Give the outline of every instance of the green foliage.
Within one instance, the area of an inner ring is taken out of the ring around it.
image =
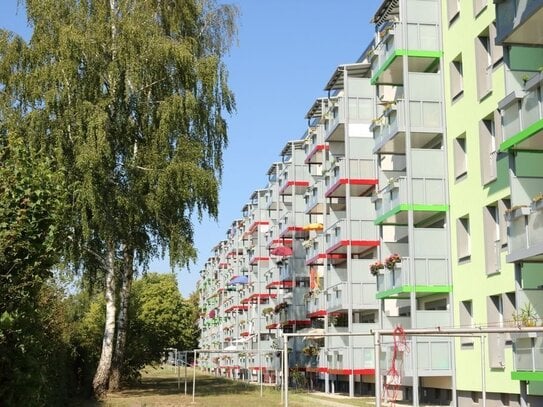
[[[192,350],[197,346],[198,332],[196,325],[198,314],[196,296],[192,295],[189,299],[183,299],[178,289],[174,274],[161,274],[151,273],[134,282],[132,301],[130,309],[131,321],[128,331],[125,369],[125,376],[134,377],[144,365],[154,362],[158,362],[165,348],[172,347],[182,350]]]
[[[104,261],[105,255],[114,251],[120,264],[122,251],[133,253],[136,263],[145,267],[153,256],[169,251],[171,265],[186,265],[195,259],[192,214],[217,216],[219,183],[222,169],[222,151],[228,142],[225,116],[235,109],[234,97],[227,84],[227,72],[222,60],[235,35],[236,8],[210,0],[173,0],[168,2],[131,0],[102,1],[94,0],[27,0],[23,3],[33,32],[30,42],[0,29],[0,217],[0,345],[5,352],[0,370],[11,372],[12,390],[1,388],[3,400],[10,400],[18,386],[30,377],[38,380],[25,397],[39,397],[46,404],[49,393],[39,383],[55,383],[54,379],[35,367],[50,361],[29,351],[50,344],[42,335],[48,316],[37,308],[37,301],[53,267],[61,263],[77,271],[82,270],[92,286],[107,265]],[[163,301],[152,304],[151,297],[141,293],[146,319],[135,321],[133,328],[147,335],[152,331],[157,343],[172,343],[163,326],[176,315]],[[88,338],[76,329],[72,337],[75,353],[88,368],[96,356],[94,345],[98,306],[92,305],[79,323],[88,328]],[[155,343],[149,341],[139,359],[127,360],[128,366],[135,366],[155,352]],[[177,333],[190,322],[186,319],[173,324]],[[176,300],[180,309],[193,309],[187,303]],[[115,264],[108,271],[134,268]],[[190,336],[179,341],[188,343],[194,339]],[[9,351],[10,347],[21,349],[20,353]],[[155,324],[151,330],[148,320]]]
[[[65,324],[61,293],[50,284],[52,267],[59,261],[60,246],[63,233],[58,221],[64,209],[62,181],[60,175],[53,172],[51,161],[39,152],[34,152],[23,143],[22,134],[14,131],[8,136],[5,130],[13,124],[9,118],[0,125],[0,284],[0,389],[0,399],[3,405],[61,405],[67,395],[67,344],[68,329]]]
[[[121,369],[125,381],[138,378],[140,369],[149,364],[158,362],[166,347],[174,347],[180,350],[192,350],[197,347],[199,333],[196,325],[197,317],[197,296],[193,295],[186,299],[181,297],[174,274],[162,274],[150,273],[133,282],[132,296],[129,312],[129,323],[124,364]],[[72,347],[77,354],[76,367],[78,387],[81,392],[88,394],[94,369],[98,362],[103,331],[105,302],[102,294],[91,296],[82,291],[70,299],[71,320],[74,325],[72,340]]]
[[[39,406],[64,405],[71,391],[69,387],[70,379],[70,354],[68,344],[69,328],[66,323],[65,308],[62,298],[62,294],[54,287],[44,284],[37,294],[34,301],[34,310],[29,309],[28,305],[12,312],[4,311],[0,319],[0,398],[4,406]]]

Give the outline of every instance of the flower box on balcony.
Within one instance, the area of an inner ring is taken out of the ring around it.
[[[531,210],[529,206],[525,205],[517,205],[519,206],[515,206],[510,209],[506,211],[505,215],[506,221],[510,222],[522,216],[526,216],[530,214]]]

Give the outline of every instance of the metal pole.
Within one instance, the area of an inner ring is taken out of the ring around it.
[[[283,334],[284,335],[283,350],[283,379],[282,383],[284,388],[284,403],[283,403],[285,407],[288,407],[288,379],[289,381],[288,375],[289,371],[288,370],[288,334]]]
[[[192,404],[195,404],[195,392],[196,374],[196,358],[197,354],[196,350],[194,350],[193,369],[193,380],[192,399]]]
[[[187,374],[188,354],[186,350],[184,353],[184,393],[186,396],[187,392]]]
[[[374,355],[375,377],[375,399],[376,407],[381,407],[381,384],[380,361],[380,335],[378,331],[374,331]]]
[[[486,360],[485,343],[485,336],[481,334],[480,338],[481,354],[481,359],[482,381],[482,407],[486,407],[486,365],[485,358]]]
[[[175,349],[175,364],[177,372],[177,388],[179,391],[180,387],[180,373],[179,358],[179,354],[177,349]]]

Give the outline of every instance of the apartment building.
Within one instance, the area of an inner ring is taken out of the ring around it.
[[[543,405],[543,340],[541,335],[522,333],[450,337],[424,335],[402,336],[403,329],[446,327],[502,327],[539,325],[543,311],[541,264],[543,257],[543,131],[543,0],[385,0],[374,14],[375,35],[356,63],[339,65],[323,88],[327,96],[318,97],[305,115],[309,127],[301,139],[287,142],[268,171],[266,187],[255,191],[202,269],[199,284],[202,332],[200,365],[213,373],[256,382],[275,383],[280,381],[282,333],[324,333],[323,337],[289,338],[288,366],[304,373],[310,387],[331,393],[342,392],[350,395],[373,394],[376,373],[384,379],[384,394],[414,402],[465,406],[484,405],[493,407]],[[396,330],[398,335],[381,337],[380,372],[376,372],[372,336],[331,336],[327,334],[369,333],[374,329]]]
[[[449,202],[447,180],[447,163],[443,94],[443,70],[440,1],[392,0],[383,2],[373,19],[376,29],[375,45],[372,60],[372,79],[378,102],[377,114],[372,126],[375,144],[373,150],[378,159],[379,188],[373,198],[376,209],[375,224],[379,226],[381,270],[375,271],[377,280],[377,297],[380,302],[381,328],[425,328],[439,326],[452,326],[451,309],[452,280],[449,253]],[[399,349],[394,338],[385,339],[381,374],[386,377],[386,384],[396,387],[402,398],[412,400],[416,406],[420,402],[445,402],[450,400],[454,372],[452,340],[442,337],[413,337]],[[394,371],[390,367],[403,364],[403,372]]]

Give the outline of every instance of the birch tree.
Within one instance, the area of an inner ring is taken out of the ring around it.
[[[22,111],[22,123],[28,130],[28,144],[34,149],[45,152],[63,172],[68,187],[70,208],[64,221],[71,232],[66,240],[64,257],[67,264],[93,276],[97,270],[103,271],[106,303],[105,326],[100,360],[93,383],[95,394],[101,397],[107,390],[112,366],[122,362],[131,282],[137,265],[145,267],[153,256],[169,254],[171,265],[186,266],[197,254],[193,242],[193,215],[216,217],[223,150],[227,143],[227,125],[224,118],[234,110],[234,98],[227,82],[227,72],[223,60],[236,34],[237,9],[233,6],[219,5],[212,0],[25,0],[25,7],[33,32],[29,43],[10,35],[0,51],[5,58],[17,59],[13,69],[5,75],[1,86],[16,86],[20,91],[4,107]],[[118,386],[118,375],[114,375],[111,386]]]

